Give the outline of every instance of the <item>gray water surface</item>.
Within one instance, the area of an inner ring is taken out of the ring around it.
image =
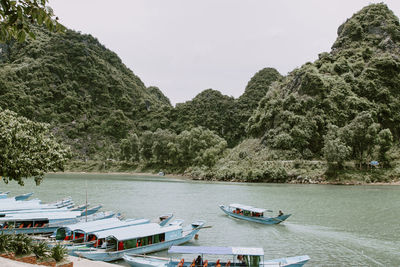
[[[85,203],[86,183],[89,202],[93,205],[100,203],[104,205],[102,210],[111,210],[120,212],[127,218],[155,218],[161,214],[170,212],[187,223],[200,219],[206,220],[212,227],[200,231],[199,239],[191,241],[189,245],[220,246],[241,246],[264,247],[266,259],[308,254],[311,258],[307,266],[400,266],[400,186],[344,186],[322,185],[258,184],[210,182],[200,182],[153,176],[105,174],[51,174],[46,177],[40,186],[35,186],[33,181],[27,180],[23,188],[13,182],[9,184],[0,183],[0,191],[11,191],[10,196],[30,192],[35,192],[34,196],[48,202],[71,196],[77,204]],[[230,218],[223,214],[218,204],[240,203],[274,210],[276,215],[278,210],[294,214],[282,224],[271,226],[258,224]],[[157,255],[165,255],[164,251]]]

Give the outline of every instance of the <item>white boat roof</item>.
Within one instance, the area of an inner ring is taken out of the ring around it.
[[[112,237],[120,241],[149,236],[168,232],[176,230],[182,229],[182,227],[177,225],[166,226],[162,227],[156,223],[148,223],[146,224],[136,225],[125,227],[107,230],[95,233],[98,239],[103,238]]]
[[[58,219],[67,219],[79,217],[81,214],[80,210],[76,212],[74,211],[70,211],[66,212],[55,212],[49,213],[45,212],[35,213],[28,213],[8,214],[4,217],[0,217],[0,222],[18,220],[26,220],[43,219],[47,219],[51,220]]]
[[[116,218],[107,218],[109,219],[104,219],[88,222],[83,222],[72,225],[65,227],[73,231],[77,231],[81,232],[90,233],[98,231],[103,231],[109,229],[117,228],[121,227],[125,227],[133,225],[148,223],[151,222],[147,219],[126,220],[122,221]]]
[[[15,214],[32,213],[45,213],[62,212],[66,212],[71,211],[71,210],[65,207],[61,207],[63,208],[45,209],[35,209],[19,210],[1,211],[0,210],[0,214]]]
[[[264,252],[263,248],[243,247],[219,247],[197,246],[172,246],[168,251],[168,253],[187,254],[197,254],[220,255],[242,255],[259,256],[263,256]]]
[[[266,209],[258,208],[250,206],[239,204],[230,204],[229,206],[233,208],[237,208],[249,211],[258,213],[262,213],[266,211]]]
[[[115,223],[119,222],[121,221],[117,218],[113,217],[114,218],[110,218],[92,221],[86,222],[80,222],[63,227],[59,227],[68,229],[72,231],[78,230],[78,229],[83,231],[86,232],[86,230],[95,227],[99,227]]]

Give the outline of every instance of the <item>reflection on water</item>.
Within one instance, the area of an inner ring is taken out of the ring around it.
[[[11,191],[12,195],[34,191],[36,196],[44,201],[52,201],[68,196],[72,196],[76,203],[84,203],[87,184],[89,202],[94,205],[100,203],[104,206],[103,210],[112,210],[120,212],[128,218],[153,218],[167,212],[173,212],[176,218],[184,219],[187,224],[197,219],[204,219],[212,228],[200,231],[199,240],[190,241],[191,245],[248,246],[264,247],[266,259],[307,254],[311,257],[310,266],[400,266],[400,186],[346,186],[312,185],[262,184],[249,184],[189,181],[176,178],[153,176],[90,174],[53,174],[46,177],[41,186],[36,187],[32,181],[27,181],[25,186],[21,187],[14,183],[8,185],[0,184],[0,191]],[[229,218],[220,211],[218,204],[241,203],[261,207],[293,214],[283,225],[270,226]],[[164,251],[156,255],[167,255]]]

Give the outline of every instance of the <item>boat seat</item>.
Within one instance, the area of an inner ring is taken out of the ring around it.
[[[2,228],[5,229],[9,228],[8,227],[8,225],[6,225]]]
[[[26,228],[30,228],[31,226],[31,224],[28,224]]]
[[[226,267],[228,267],[232,264],[230,263],[232,262],[228,261],[225,266]]]
[[[208,260],[205,260],[203,264],[203,267],[208,267]]]
[[[182,258],[178,264],[177,267],[183,267],[184,263],[184,259]]]
[[[38,227],[39,224],[37,222],[34,226],[34,228]]]
[[[195,267],[196,258],[195,260],[194,258],[190,266],[191,267]]]
[[[24,224],[23,223],[18,227],[19,229],[24,227]]]

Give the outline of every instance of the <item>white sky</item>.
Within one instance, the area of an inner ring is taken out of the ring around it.
[[[353,0],[131,0],[50,0],[49,4],[64,25],[71,29],[92,35],[108,48],[117,53],[124,63],[148,86],[154,85],[160,88],[173,104],[189,100],[205,89],[212,88],[220,91],[224,94],[238,97],[243,93],[248,81],[256,72],[265,67],[273,67],[284,75],[308,61],[315,61],[319,53],[329,51],[336,38],[339,25],[369,3],[385,2],[396,15],[400,14],[400,0],[375,1]]]

